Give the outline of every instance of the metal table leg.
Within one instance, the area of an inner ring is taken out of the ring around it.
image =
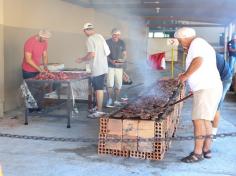
[[[24,125],[28,125],[28,109],[29,108],[25,107],[25,121]]]
[[[70,83],[68,83],[67,96],[67,114],[68,112],[67,119],[67,128],[70,128],[71,127],[70,122],[70,121],[72,114],[72,105],[73,107],[72,103],[73,104],[71,100],[71,87]]]
[[[92,85],[91,80],[90,78],[88,81],[88,110],[92,109],[93,107],[93,95],[92,87],[91,83]]]

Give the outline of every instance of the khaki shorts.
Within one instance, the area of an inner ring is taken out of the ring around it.
[[[222,93],[222,85],[220,88],[216,89],[207,89],[196,91],[194,92],[193,97],[193,101],[192,116],[192,120],[197,120],[202,119],[212,121],[214,118],[215,114],[217,110],[218,105],[220,101]]]
[[[111,88],[115,87],[117,89],[121,89],[122,85],[123,77],[123,69],[121,68],[110,68],[109,66],[108,70],[107,79],[107,87],[109,88]]]

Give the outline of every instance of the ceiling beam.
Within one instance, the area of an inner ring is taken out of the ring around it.
[[[147,27],[151,28],[166,27],[171,27],[169,28],[176,27],[182,27],[186,26],[191,27],[225,27],[224,25],[220,25],[206,24],[148,24]]]
[[[182,16],[184,17],[176,16],[144,16],[145,19],[149,21],[170,21],[172,20],[177,21],[181,21],[198,22],[211,23],[223,25],[225,24],[223,22],[219,22],[220,19],[218,18],[214,18],[198,17],[190,17]],[[220,21],[224,21],[226,20],[222,20]],[[229,20],[228,18],[227,20]]]
[[[236,10],[235,9],[236,2],[222,2],[222,0],[221,1],[211,0],[212,2],[211,4],[210,0],[207,1],[203,0],[190,1],[184,0],[175,0],[167,1],[169,0],[161,1],[159,2],[161,3],[155,3],[156,1],[145,0],[139,1],[132,1],[124,0],[126,1],[120,0],[100,1],[94,0],[91,1],[87,0],[62,0],[69,2],[76,3],[80,5],[92,8],[155,8],[157,7],[165,9],[184,9],[182,10],[189,9],[219,9],[219,11],[221,11],[220,9],[223,7],[228,9],[228,11],[232,10]]]
[[[157,21],[168,21],[172,20],[179,21],[199,22],[212,23],[216,24],[223,25],[229,24],[232,20],[236,19],[236,15],[232,13],[228,13],[235,10],[236,0],[174,0],[62,0],[64,1],[79,5],[84,7],[95,8],[95,9],[108,10],[108,9],[114,13],[121,14],[128,14],[136,15],[142,17],[146,20],[149,20],[151,23]],[[158,14],[156,8],[160,8],[160,12]],[[155,3],[158,1],[160,3]]]
[[[216,9],[220,10],[222,7],[233,10],[236,4],[236,2],[233,0],[206,0],[208,1],[204,0],[141,0],[142,2],[141,4],[145,7],[150,8],[154,7],[167,8],[176,8],[187,9],[185,8],[192,9],[202,8],[207,9]],[[155,2],[160,2],[158,3]]]

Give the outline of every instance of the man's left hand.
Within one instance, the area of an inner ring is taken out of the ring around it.
[[[43,65],[45,66],[43,67],[44,71],[48,72],[49,71],[47,65]]]

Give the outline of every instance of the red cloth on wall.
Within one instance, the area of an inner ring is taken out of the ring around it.
[[[164,69],[161,65],[162,59],[165,59],[165,52],[161,52],[163,53],[158,53],[150,55],[149,58],[150,63],[151,61],[151,66],[155,69],[159,70],[163,70]]]

